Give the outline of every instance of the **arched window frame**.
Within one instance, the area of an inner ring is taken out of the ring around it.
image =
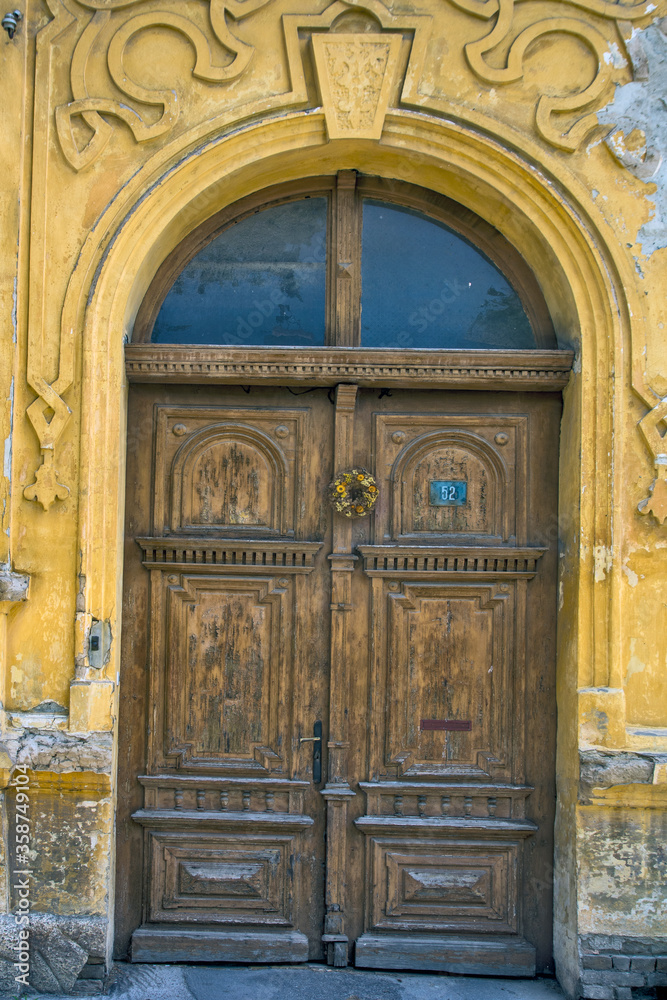
[[[328,202],[326,284],[326,321],[325,348],[361,347],[361,264],[363,199],[371,199],[414,210],[448,227],[481,252],[497,267],[517,293],[533,330],[537,350],[553,350],[557,347],[552,323],[540,287],[527,263],[507,239],[482,218],[445,196],[405,182],[362,175],[353,170],[344,170],[335,175],[309,178],[265,189],[227,207],[213,216],[187,236],[168,256],[156,273],[136,317],[132,340],[136,344],[149,343],[159,311],[176,278],[197,254],[226,230],[247,218],[270,207],[314,197],[326,197]],[[224,346],[221,350],[243,352],[249,348]]]

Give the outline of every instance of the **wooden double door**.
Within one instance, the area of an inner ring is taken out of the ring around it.
[[[130,397],[118,817],[117,954],[138,961],[328,961],[332,964],[528,976],[551,967],[551,881],[554,800],[556,495],[560,394],[372,389],[343,384],[328,389],[134,385]],[[347,517],[331,506],[329,485],[338,473],[362,469],[373,475],[379,496],[371,514]]]

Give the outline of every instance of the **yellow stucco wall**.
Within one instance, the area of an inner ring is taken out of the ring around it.
[[[3,235],[0,251],[0,435],[5,443],[1,499],[0,558],[7,582],[0,601],[3,739],[10,758],[49,775],[59,824],[76,831],[88,861],[60,894],[45,877],[35,908],[69,917],[75,912],[108,918],[113,904],[112,835],[108,796],[83,790],[81,774],[113,783],[119,635],[124,453],[123,337],[129,338],[138,306],[161,261],[191,229],[221,207],[277,181],[349,167],[432,187],[476,211],[507,236],[530,262],[545,294],[561,345],[578,351],[563,417],[559,529],[562,557],[559,610],[559,811],[556,861],[556,952],[563,984],[575,996],[578,980],[577,935],[614,933],[657,940],[666,936],[658,883],[638,892],[638,865],[619,862],[615,902],[601,870],[620,842],[647,863],[665,831],[665,770],[656,754],[667,753],[667,467],[660,459],[667,407],[667,171],[667,111],[660,102],[667,74],[666,6],[582,0],[422,0],[418,3],[291,3],[284,0],[161,3],[152,0],[29,0],[15,37],[0,37],[4,97],[0,107]],[[397,33],[403,40],[389,71],[388,104],[372,121],[340,118],[342,104],[362,100],[353,82],[324,87],[312,58],[311,35],[340,31]],[[616,800],[580,795],[580,754],[653,762],[641,780],[610,780]],[[108,664],[100,671],[90,667],[85,650],[92,619],[109,621],[113,638]],[[14,573],[29,576],[29,592],[18,596]],[[88,820],[78,819],[84,797]]]

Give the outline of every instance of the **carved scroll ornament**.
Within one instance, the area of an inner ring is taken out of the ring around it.
[[[131,79],[124,64],[127,46],[138,34],[152,28],[170,28],[188,39],[196,54],[193,77],[215,85],[236,81],[247,69],[255,48],[237,38],[229,26],[229,20],[242,21],[272,0],[208,0],[211,38],[181,9],[136,13],[121,22],[107,44],[107,64],[110,81],[128,100],[89,94],[85,75],[115,12],[135,7],[146,0],[76,0],[83,7],[94,12],[75,45],[70,71],[73,100],[55,109],[56,127],[63,155],[76,171],[90,166],[104,151],[114,131],[108,115],[125,123],[139,143],[171,132],[179,117],[179,97],[173,89],[151,90]],[[503,85],[523,81],[525,56],[533,43],[548,35],[559,34],[578,39],[590,50],[597,63],[592,81],[578,93],[559,96],[541,95],[535,107],[535,126],[541,137],[555,147],[570,152],[577,150],[598,124],[594,111],[614,82],[613,38],[603,31],[604,22],[637,22],[657,8],[647,0],[625,4],[594,0],[560,0],[556,14],[547,16],[542,5],[535,8],[534,22],[516,31],[515,0],[449,0],[455,7],[492,24],[489,33],[464,45],[470,71],[486,84]],[[412,66],[408,69],[399,102],[424,106],[440,104],[419,91],[419,79],[407,79],[421,73],[426,39],[416,39],[431,17],[423,13],[398,19],[376,0],[332,4],[322,15],[284,15],[285,26],[293,20],[304,28],[311,27],[315,62],[330,139],[350,136],[379,139],[396,69],[402,30],[414,35]],[[342,10],[354,8],[371,13],[382,25],[378,34],[341,34],[324,30]],[[231,58],[219,66],[211,52],[212,39],[225,48]],[[79,118],[93,133],[82,147],[73,126]],[[287,38],[289,73],[295,79],[294,53]],[[583,114],[563,131],[561,115]],[[141,106],[159,109],[158,117],[143,112]],[[507,50],[501,65],[497,65],[497,53]],[[289,105],[294,93],[284,95]]]
[[[514,28],[515,0],[450,0],[455,6],[474,16],[491,22],[493,26],[487,35],[465,46],[466,59],[473,73],[485,83],[503,85],[523,81],[525,56],[530,45],[541,37],[556,33],[578,38],[591,51],[597,63],[594,77],[590,84],[578,93],[560,97],[542,95],[537,102],[535,112],[536,129],[543,139],[557,148],[570,152],[576,151],[599,122],[591,107],[600,100],[612,83],[613,61],[610,57],[610,42],[585,15],[591,15],[616,21],[634,22],[650,15],[657,5],[645,1],[628,4],[615,3],[604,0],[569,0],[559,6],[578,16],[545,16],[541,5],[537,10],[535,22],[516,34]],[[586,112],[565,131],[560,129],[556,115],[581,111]],[[504,66],[496,67],[486,59],[507,42],[509,46]]]
[[[667,420],[667,396],[651,410],[645,416],[638,424],[654,460],[656,476],[649,489],[649,495],[639,503],[638,508],[641,514],[652,514],[660,524],[664,524],[667,519],[667,434],[663,435],[660,431],[660,425]]]
[[[192,76],[209,83],[218,84],[231,82],[244,74],[255,48],[237,39],[228,26],[227,15],[239,21],[254,13],[272,0],[209,0],[209,18],[213,36],[233,57],[229,63],[220,66],[214,62],[208,37],[189,17],[174,11],[150,11],[134,15],[122,23],[113,35],[107,51],[107,64],[110,77],[117,88],[130,100],[160,110],[156,121],[147,121],[131,103],[110,98],[90,96],[85,79],[86,68],[93,49],[115,10],[138,5],[142,0],[78,0],[81,6],[96,11],[77,42],[72,59],[70,75],[73,100],[56,108],[55,115],[57,132],[63,154],[73,168],[78,171],[89,166],[102,154],[113,132],[113,127],[102,115],[114,116],[128,126],[138,143],[164,135],[173,128],[179,118],[179,99],[174,89],[158,91],[145,88],[131,79],[125,67],[125,52],[130,41],[138,34],[150,28],[170,28],[187,38],[194,48],[196,58]],[[94,133],[82,148],[77,144],[72,125],[78,116]]]

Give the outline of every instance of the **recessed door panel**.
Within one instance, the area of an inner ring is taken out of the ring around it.
[[[478,538],[491,544],[523,539],[525,532],[526,437],[527,416],[453,414],[413,413],[396,414],[374,413],[374,431],[377,453],[377,471],[384,485],[384,501],[379,507],[376,522],[376,538],[411,539],[422,545],[440,538],[441,544]]]
[[[209,763],[230,767],[247,767],[268,770],[284,770],[285,764],[278,739],[289,720],[279,718],[279,707],[292,673],[284,668],[285,653],[280,640],[283,628],[292,624],[288,580],[281,587],[276,578],[180,574],[178,582],[167,582],[163,605],[166,616],[165,675],[167,702],[164,736],[164,759],[177,756],[182,766]],[[156,627],[162,624],[158,617]]]
[[[279,527],[286,476],[279,454],[254,429],[222,425],[206,429],[175,461],[172,474],[173,492],[173,528],[195,528],[201,526],[215,526],[228,529],[249,526],[275,530]]]
[[[232,834],[199,832],[195,833],[150,831],[151,893],[150,922],[204,921],[216,924],[246,924],[254,926],[290,926],[293,916],[292,881],[290,875],[290,857],[296,846],[294,835],[266,834]]]
[[[389,931],[476,932],[508,934],[517,932],[517,856],[521,846],[516,843],[491,843],[467,838],[459,840],[441,840],[425,837],[419,840],[375,838],[370,843],[374,883],[384,891],[373,893],[372,929]]]
[[[380,767],[384,773],[404,776],[489,778],[490,774],[511,778],[513,695],[510,673],[514,662],[514,590],[505,584],[470,585],[404,581],[386,592],[387,620],[379,613],[373,624],[377,647],[381,649],[386,635],[386,714],[384,718],[384,759]],[[378,683],[382,678],[381,662],[378,666]]]
[[[362,932],[356,938],[355,962],[362,967],[445,969],[525,976],[548,966],[550,893],[542,873],[549,870],[553,790],[552,642],[545,639],[553,627],[555,553],[549,531],[556,499],[553,459],[558,439],[548,425],[549,404],[519,396],[395,392],[380,400],[369,392],[360,400],[359,417],[373,426],[374,471],[380,492],[375,519],[356,549],[370,595],[367,614],[369,659],[367,715],[357,723],[367,731],[368,763],[361,786],[366,800],[354,823],[364,842],[365,909]]]
[[[154,523],[157,534],[182,532],[245,537],[267,537],[294,534],[299,513],[296,506],[304,500],[304,462],[311,418],[311,408],[285,408],[192,405],[184,406],[161,404],[155,409],[155,466]]]

